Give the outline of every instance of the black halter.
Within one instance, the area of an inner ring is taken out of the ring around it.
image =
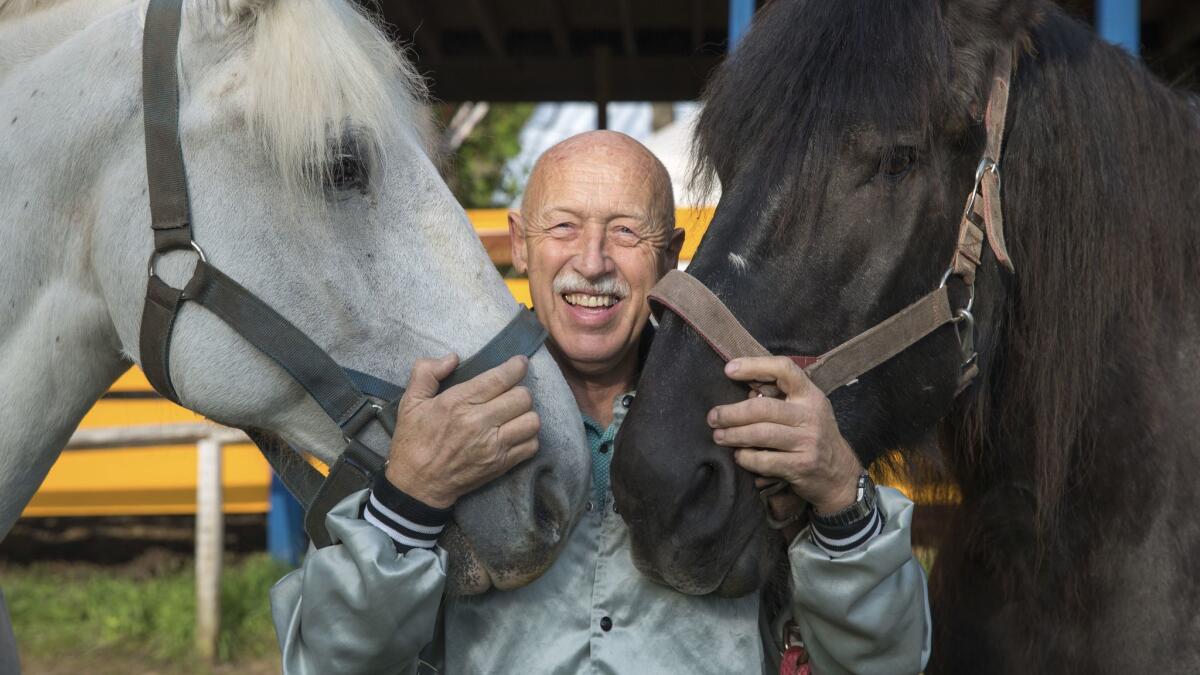
[[[389,438],[394,432],[397,405],[404,388],[367,374],[341,367],[311,339],[255,295],[208,263],[202,248],[193,239],[188,193],[178,125],[177,55],[182,0],[151,0],[147,13],[143,40],[143,95],[147,175],[154,245],[148,264],[149,277],[140,331],[140,363],[151,385],[167,399],[180,402],[170,379],[169,351],[173,325],[183,302],[190,301],[206,308],[279,365],[302,386],[340,428],[348,444],[325,477],[284,447],[270,442],[264,433],[249,432],[281,479],[306,510],[305,529],[318,548],[331,543],[323,521],[330,508],[353,491],[367,487],[385,463],[388,448],[371,448],[363,442],[367,430],[378,424]],[[468,380],[518,354],[532,356],[543,344],[547,333],[531,312],[522,307],[510,323],[476,354],[461,364],[442,384],[443,389]],[[192,277],[182,289],[174,289],[155,274],[156,258],[171,250],[193,250],[198,258]]]

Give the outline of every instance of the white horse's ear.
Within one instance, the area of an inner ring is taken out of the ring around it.
[[[234,25],[251,20],[277,0],[209,0],[224,24],[229,25]]]

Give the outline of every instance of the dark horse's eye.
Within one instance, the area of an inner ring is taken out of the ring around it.
[[[916,161],[917,151],[913,146],[895,146],[886,150],[880,161],[879,173],[894,179],[904,176],[912,167]]]
[[[325,178],[328,187],[334,191],[365,190],[367,183],[366,169],[361,159],[356,154],[340,154],[329,164]]]

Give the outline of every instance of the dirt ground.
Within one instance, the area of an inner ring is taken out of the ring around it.
[[[22,675],[210,675],[276,675],[281,672],[278,658],[263,659],[220,665],[210,669],[192,664],[167,665],[146,663],[125,655],[92,654],[88,655],[69,655],[55,658],[51,660],[25,659],[22,665]]]

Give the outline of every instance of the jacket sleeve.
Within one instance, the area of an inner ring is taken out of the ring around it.
[[[834,559],[814,545],[807,530],[798,535],[788,550],[791,569],[791,608],[816,675],[831,675],[843,673],[897,675],[918,673],[925,667],[930,651],[931,629],[926,578],[923,569],[913,557],[910,538],[914,504],[895,489],[880,486],[878,504],[887,521],[882,531],[859,548]]]
[[[366,673],[374,674],[415,673],[419,653],[433,638],[445,580],[446,558],[443,550],[414,549],[400,555],[389,537],[359,516],[369,492],[365,489],[349,496],[329,512],[325,522],[335,543],[322,549],[310,548],[301,568],[285,576],[271,590],[272,617],[282,653],[284,675],[310,675]]]

